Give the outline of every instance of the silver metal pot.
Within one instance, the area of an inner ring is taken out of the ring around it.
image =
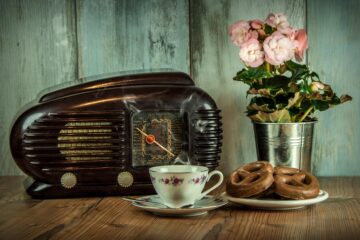
[[[302,169],[311,172],[311,164],[312,144],[314,127],[316,120],[311,122],[293,123],[271,123],[253,122],[258,159],[269,161],[274,166],[282,165]]]

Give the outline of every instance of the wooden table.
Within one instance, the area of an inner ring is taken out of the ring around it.
[[[301,210],[287,211],[274,211],[252,210],[244,207],[228,206],[210,212],[206,215],[192,218],[178,218],[158,217],[131,206],[129,202],[123,200],[119,197],[43,200],[34,200],[27,196],[22,185],[23,177],[0,177],[0,239],[141,239],[264,239],[360,239],[360,177],[346,178],[320,178],[321,188],[329,192],[330,198],[324,202]]]

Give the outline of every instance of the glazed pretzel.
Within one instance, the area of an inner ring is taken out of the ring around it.
[[[273,170],[272,165],[265,161],[258,161],[251,163],[247,164],[240,168],[234,171],[230,176],[226,184],[226,190],[229,195],[235,197],[250,197],[255,196],[263,192],[269,188],[272,184],[274,180],[273,175]]]
[[[278,195],[285,198],[294,199],[308,199],[317,197],[319,193],[320,189],[318,180],[314,176],[307,172],[298,170],[298,169],[286,167],[276,167],[274,171],[274,192]]]
[[[296,168],[293,168],[285,166],[277,166],[275,167],[274,168],[274,175],[289,175],[291,176],[295,174],[300,172],[300,170]]]

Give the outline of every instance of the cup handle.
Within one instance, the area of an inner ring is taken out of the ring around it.
[[[220,171],[216,170],[215,170],[211,172],[210,172],[207,178],[206,182],[208,182],[213,175],[217,175],[219,176],[219,180],[218,181],[214,186],[202,193],[201,194],[199,198],[197,199],[199,200],[201,199],[209,193],[215,189],[220,186],[223,181],[224,178],[222,173]]]

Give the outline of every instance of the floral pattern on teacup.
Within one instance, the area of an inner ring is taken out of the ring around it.
[[[152,176],[150,176],[152,182],[156,181],[156,178]]]
[[[175,176],[173,176],[169,178],[163,178],[159,180],[160,183],[164,183],[166,185],[170,185],[177,186],[183,183],[184,179],[183,178],[179,178]]]
[[[190,180],[190,182],[193,182],[195,184],[203,184],[206,180],[207,177],[204,175],[200,176],[202,177],[197,177]]]

